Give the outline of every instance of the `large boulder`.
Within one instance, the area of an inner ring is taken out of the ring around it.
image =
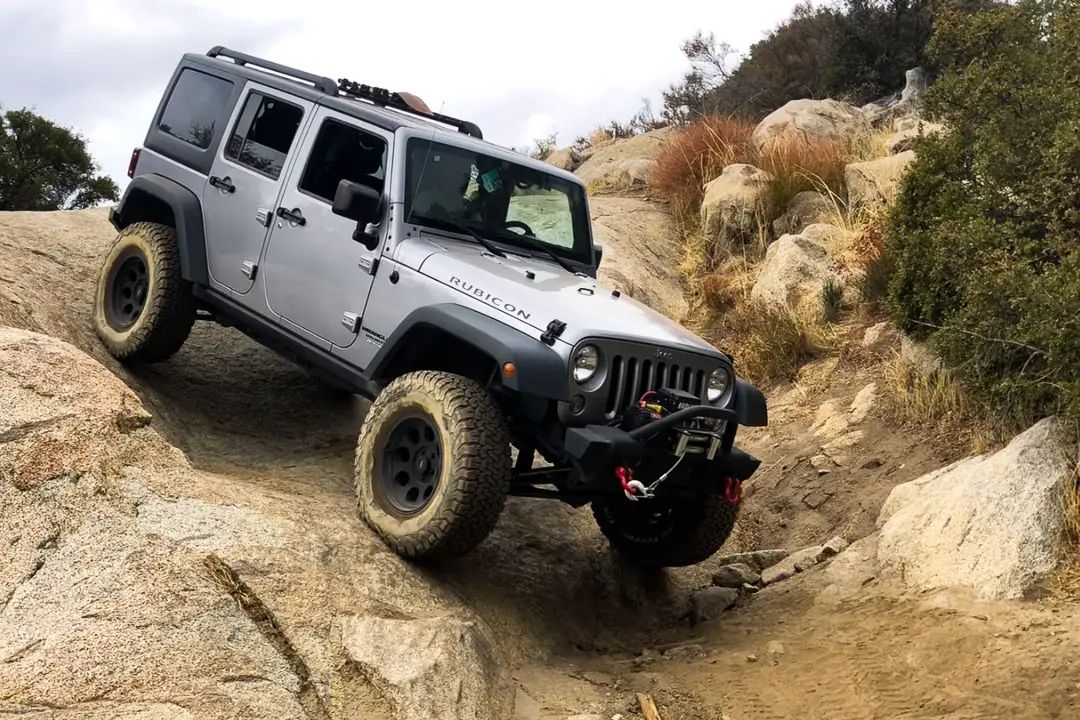
[[[797,234],[810,225],[818,222],[833,208],[829,201],[822,193],[815,191],[805,191],[797,193],[784,213],[772,223],[773,233],[777,237],[787,234]]]
[[[831,99],[823,100],[800,99],[789,102],[763,119],[753,133],[752,142],[760,150],[766,149],[771,143],[799,140],[809,143],[836,142],[847,144],[859,135],[870,131],[870,125],[865,114],[858,108],[847,103]]]
[[[306,483],[300,493],[258,471],[256,483],[199,472],[147,422],[152,419],[134,393],[104,367],[68,343],[29,331],[0,327],[0,623],[0,682],[7,712],[32,714],[44,708],[90,720],[123,717],[217,718],[266,717],[289,719],[364,717],[382,720],[393,717],[391,708],[351,664],[341,664],[344,648],[331,631],[338,619],[392,612],[401,618],[458,616],[471,623],[471,613],[456,599],[393,554],[358,522],[336,483]],[[445,643],[427,649],[426,661],[437,664],[448,687],[479,687],[493,670]],[[488,718],[510,718],[506,705],[492,704]]]
[[[842,281],[822,240],[824,233],[817,225],[812,225],[801,235],[785,235],[769,245],[757,279],[751,291],[751,298],[755,301],[780,307],[797,307],[808,301],[815,301],[819,298],[823,285],[830,280]]]
[[[968,587],[983,599],[1022,598],[1056,568],[1062,556],[1063,502],[1067,483],[1075,481],[1074,464],[1067,451],[1060,422],[1055,418],[1044,419],[1013,439],[1006,447],[991,455],[971,457],[892,489],[878,519],[879,537],[877,555],[883,576],[899,579],[913,589],[926,590],[950,586]]]
[[[868,209],[887,205],[894,200],[904,175],[908,167],[915,159],[915,153],[909,150],[898,154],[877,159],[849,164],[845,168],[845,182],[848,194],[848,205],[851,210]]]
[[[758,230],[761,216],[761,195],[772,178],[768,172],[747,164],[733,164],[726,167],[720,176],[706,184],[700,210],[701,224],[706,237],[710,240],[725,248],[751,240]]]
[[[672,132],[672,128],[662,128],[644,134],[603,144],[589,153],[584,153],[583,161],[573,172],[586,183],[601,189],[625,189],[646,185],[649,173],[665,141]]]

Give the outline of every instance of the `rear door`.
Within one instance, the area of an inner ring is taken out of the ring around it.
[[[283,172],[291,155],[297,152],[297,139],[314,106],[309,102],[256,83],[249,83],[230,122],[230,130],[214,160],[203,196],[204,221],[207,233],[207,251],[209,270],[212,278],[240,294],[247,293],[253,285],[260,255],[272,224],[273,215],[281,189]]]
[[[265,284],[267,305],[284,319],[341,349],[355,342],[374,277],[387,223],[380,223],[380,243],[371,252],[352,237],[357,223],[332,213],[332,203],[339,181],[346,179],[371,186],[385,196],[388,191],[388,160],[393,134],[325,107],[318,107],[275,211],[287,214],[275,216],[265,259]]]

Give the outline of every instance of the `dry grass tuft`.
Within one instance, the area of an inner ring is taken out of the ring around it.
[[[704,193],[704,185],[719,176],[727,165],[746,161],[752,154],[751,137],[755,126],[747,121],[725,117],[710,117],[689,126],[673,136],[665,144],[650,175],[649,185],[670,203],[672,211],[678,221],[696,224],[696,214]]]
[[[1056,599],[1071,602],[1080,601],[1080,481],[1076,478],[1080,477],[1080,467],[1078,472],[1067,488],[1063,506],[1065,559],[1051,580],[1050,587],[1051,596]]]
[[[844,168],[855,157],[847,145],[835,141],[816,143],[809,143],[796,137],[768,144],[765,151],[746,161],[770,173],[773,179],[767,186],[762,198],[763,214],[766,222],[770,222],[784,213],[798,193],[806,191],[818,191],[838,199],[847,197],[844,182]]]
[[[838,336],[821,322],[820,314],[811,310],[797,310],[756,302],[746,298],[736,304],[733,309],[719,317],[708,331],[708,335],[714,337],[719,345],[731,350],[738,359],[740,373],[758,385],[766,385],[781,381],[792,381],[806,362],[839,349]]]
[[[1009,434],[1007,430],[992,422],[984,408],[973,400],[953,376],[942,370],[927,372],[898,354],[884,365],[884,404],[887,412],[898,422],[931,434],[936,441],[955,447],[966,445],[971,453],[982,453],[1000,446]]]

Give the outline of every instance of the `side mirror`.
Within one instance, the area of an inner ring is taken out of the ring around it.
[[[353,239],[363,244],[371,251],[377,246],[378,240],[374,232],[372,224],[378,221],[382,199],[381,194],[372,187],[347,180],[341,180],[336,190],[331,212],[335,214],[357,222],[357,227],[353,235]]]
[[[594,263],[597,269],[599,268],[603,255],[604,250],[602,245],[598,243],[594,243]]]

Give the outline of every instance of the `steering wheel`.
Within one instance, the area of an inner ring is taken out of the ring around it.
[[[524,234],[534,237],[536,237],[535,233],[529,225],[521,221],[513,220],[509,220],[504,223],[504,227],[507,229],[511,229],[513,227],[519,227],[524,230]]]

